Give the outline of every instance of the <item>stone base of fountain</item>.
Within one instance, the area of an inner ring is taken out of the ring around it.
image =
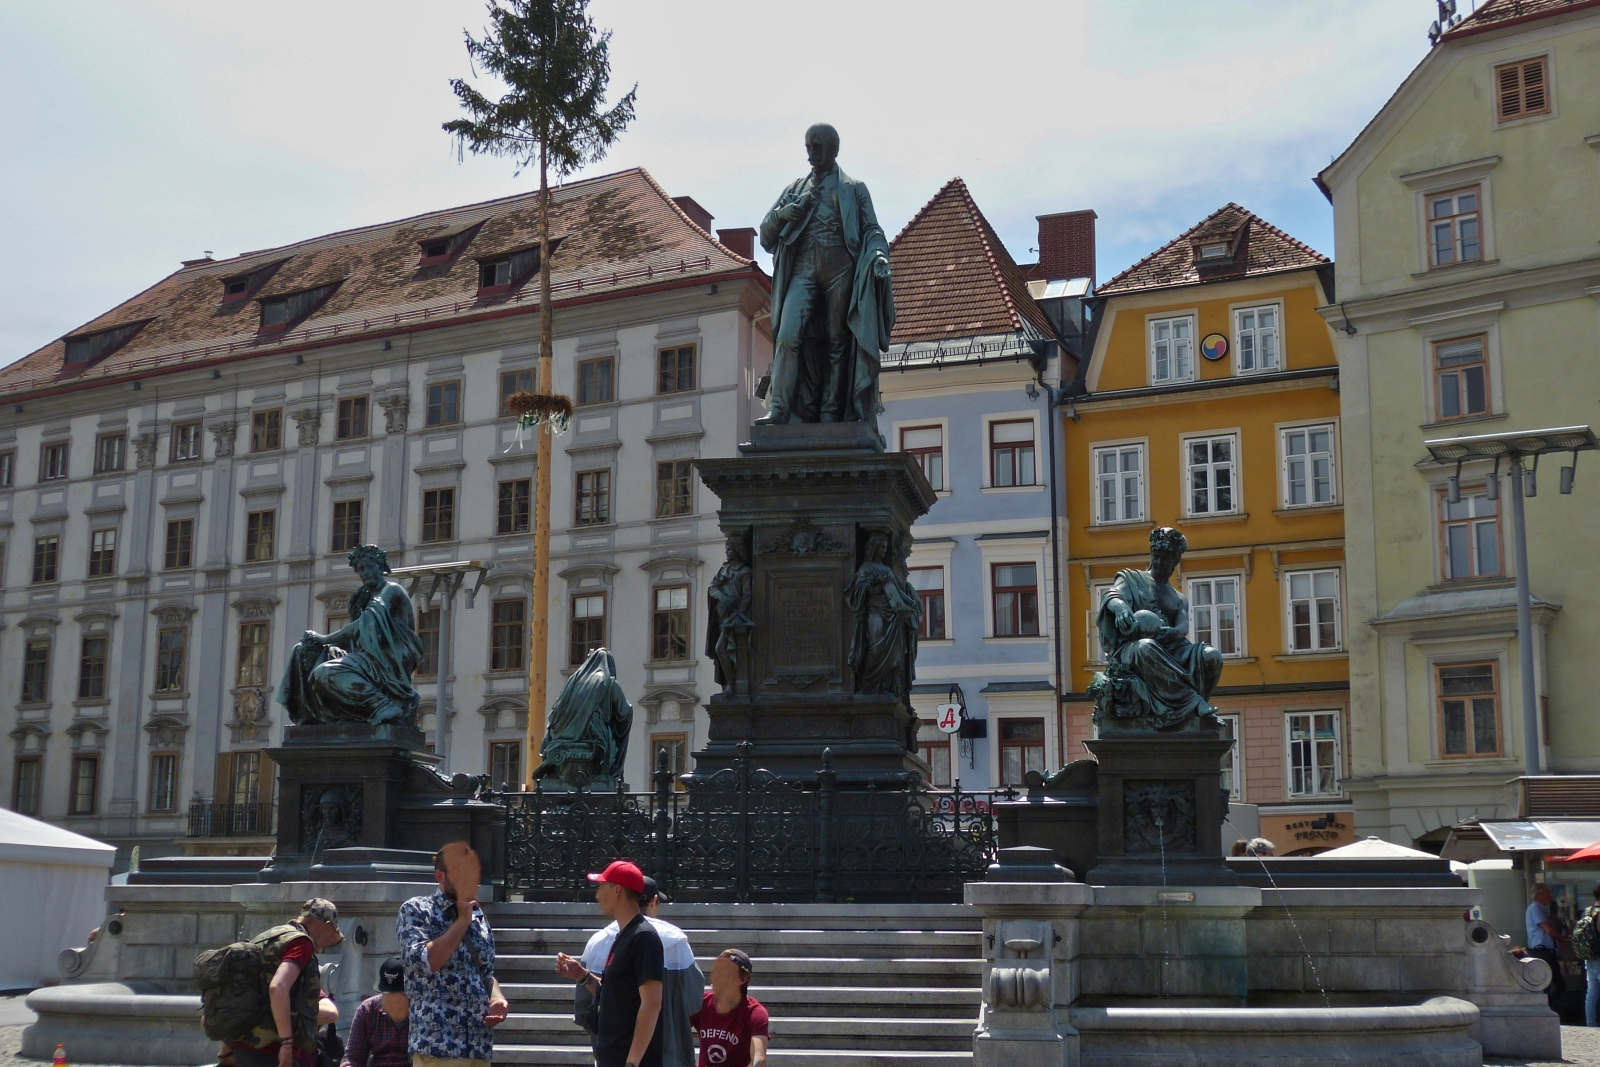
[[[1481,1067],[1483,1051],[1470,1032],[1480,1019],[1477,1006],[1456,997],[1438,997],[1410,1006],[1284,1008],[1126,1007],[1074,1007],[1068,1015],[1077,1034],[1079,1067],[1258,1067],[1315,1063],[1332,1067]]]
[[[1465,887],[1404,887],[1104,886],[1073,882],[1042,848],[1004,848],[985,882],[966,885],[966,901],[983,911],[987,950],[983,1008],[974,1042],[974,1067],[1042,1066],[1237,1067],[1315,1063],[1338,1067],[1479,1067],[1485,1055],[1534,1060],[1560,1060],[1560,1019],[1545,1004],[1548,964],[1511,955],[1509,940],[1481,921],[1462,922],[1481,894]]]
[[[1084,880],[1096,885],[1237,886],[1239,877],[1224,863],[1220,838],[1227,800],[1221,781],[1221,762],[1233,743],[1212,731],[1195,731],[1172,735],[1140,734],[1105,736],[1084,743],[1098,758],[1098,862]]]

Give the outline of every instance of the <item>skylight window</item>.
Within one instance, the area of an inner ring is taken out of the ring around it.
[[[1228,246],[1227,242],[1203,244],[1200,250],[1201,259],[1207,260],[1225,258],[1228,254]]]
[[[525,282],[539,267],[539,250],[536,246],[479,259],[479,295],[493,295],[513,289]],[[558,244],[558,239],[551,239],[550,244],[552,257]]]
[[[256,268],[247,273],[223,278],[224,291],[221,303],[227,304],[243,302],[255,294],[278,270],[286,260],[279,260]]]
[[[445,263],[457,256],[469,245],[482,225],[481,221],[455,233],[440,234],[427,237],[419,242],[420,257],[418,266],[429,266]]]
[[[261,319],[259,333],[284,333],[314,313],[334,292],[341,283],[335,282],[298,292],[261,300]]]
[[[79,336],[66,338],[64,363],[67,367],[76,368],[86,367],[107,357],[130,341],[151,320],[142,320]]]

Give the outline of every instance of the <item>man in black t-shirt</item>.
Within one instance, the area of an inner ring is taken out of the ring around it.
[[[578,959],[559,953],[556,970],[564,976],[583,983],[599,998],[599,1031],[595,1039],[596,1067],[662,1067],[661,1003],[665,971],[661,939],[639,910],[645,880],[638,866],[622,860],[611,863],[604,872],[588,874],[589,881],[597,883],[596,898],[604,915],[617,921],[619,929],[603,971],[603,981],[590,974]]]

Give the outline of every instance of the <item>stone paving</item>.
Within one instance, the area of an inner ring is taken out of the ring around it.
[[[1600,1030],[1574,1026],[1562,1026],[1564,1060],[1558,1061],[1530,1061],[1488,1057],[1484,1063],[1497,1067],[1600,1067]],[[40,1061],[21,1057],[18,1052],[24,1027],[31,1019],[21,996],[15,997],[0,997],[0,1067],[39,1067]]]

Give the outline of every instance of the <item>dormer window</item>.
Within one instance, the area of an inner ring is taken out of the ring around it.
[[[259,330],[260,334],[279,334],[287,332],[312,314],[329,299],[341,283],[336,282],[293,293],[261,299],[261,318]]]
[[[279,260],[256,268],[246,273],[223,278],[224,291],[221,300],[223,304],[239,303],[249,299],[276,273],[286,260]]]
[[[1206,243],[1200,246],[1200,260],[1218,260],[1228,258],[1229,254],[1229,247],[1227,242]]]
[[[64,364],[67,369],[83,369],[107,357],[125,345],[152,320],[147,319],[65,339],[65,353]]]
[[[449,262],[459,255],[470,243],[483,224],[480,222],[457,232],[431,236],[419,241],[419,266],[430,266]]]
[[[501,259],[481,263],[479,287],[485,289],[503,287],[509,287],[512,278],[513,268],[513,262],[511,256]]]

